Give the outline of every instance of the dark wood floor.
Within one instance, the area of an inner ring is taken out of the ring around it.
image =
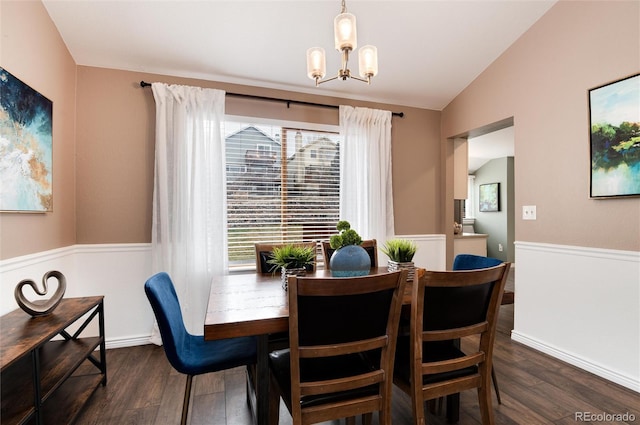
[[[614,420],[594,422],[600,424],[640,423],[640,394],[605,380],[510,340],[510,332],[513,326],[513,305],[502,306],[494,357],[503,404],[499,406],[494,398],[496,424],[574,424],[582,421],[576,419],[576,412],[589,412],[593,414],[623,414],[627,412],[635,416],[635,420],[627,422]],[[147,345],[135,347],[114,349],[107,352],[108,372],[108,385],[98,389],[78,420],[77,424],[124,425],[170,425],[179,423],[185,379],[171,368],[161,347]],[[252,423],[246,401],[244,368],[237,368],[228,371],[195,377],[194,382],[190,423],[194,425],[248,425]],[[461,395],[460,425],[480,424],[476,392],[468,391]],[[393,421],[395,425],[412,424],[409,398],[397,390],[394,394]],[[428,423],[439,425],[447,423],[441,416],[428,414]],[[280,424],[291,424],[291,417],[282,405]]]

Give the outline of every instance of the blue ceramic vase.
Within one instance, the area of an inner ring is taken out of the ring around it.
[[[371,263],[370,256],[364,248],[358,245],[346,245],[335,251],[331,257],[330,262],[331,274],[335,277],[346,277],[363,276],[369,274]]]

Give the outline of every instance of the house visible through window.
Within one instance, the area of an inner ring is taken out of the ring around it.
[[[330,131],[297,129],[285,126],[226,121],[225,128],[227,182],[229,263],[231,268],[255,264],[254,244],[258,242],[265,243],[307,242],[327,239],[336,232],[335,227],[339,218],[339,133]]]

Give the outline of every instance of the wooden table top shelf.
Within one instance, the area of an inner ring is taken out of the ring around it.
[[[93,308],[99,305],[103,301],[104,296],[92,296],[94,297],[70,298],[63,298],[60,303],[53,312],[47,315],[33,317],[20,309],[13,310],[0,318],[0,371],[4,369],[29,352],[45,343],[58,334],[60,330],[67,327]]]

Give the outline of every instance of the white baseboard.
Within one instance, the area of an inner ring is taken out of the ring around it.
[[[118,338],[106,339],[105,344],[107,349],[114,349],[145,345],[151,344],[150,335],[146,335],[142,336],[123,338]]]
[[[511,338],[515,341],[556,358],[574,366],[592,373],[603,378],[640,393],[640,381],[632,377],[621,374],[601,365],[586,360],[580,356],[572,354],[520,333],[514,330],[511,334]]]

